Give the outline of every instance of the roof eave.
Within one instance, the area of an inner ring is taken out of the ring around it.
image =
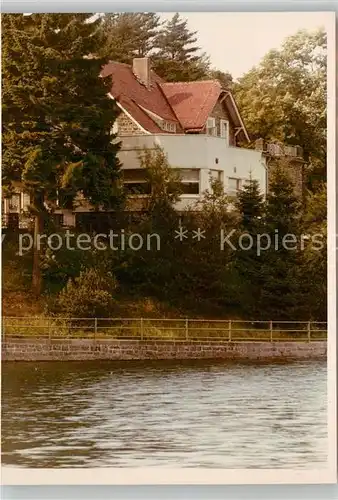
[[[225,100],[228,96],[230,99],[230,101],[234,109],[235,113],[238,118],[238,127],[243,133],[244,137],[248,143],[250,142],[250,138],[243,121],[234,98],[229,90],[222,90],[222,93],[224,94],[224,98]]]

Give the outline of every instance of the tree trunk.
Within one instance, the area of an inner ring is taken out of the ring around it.
[[[44,215],[43,211],[44,207],[40,196],[36,194],[34,201],[34,207],[36,211],[35,216],[34,228],[33,245],[33,258],[32,281],[32,291],[35,296],[40,296],[42,289],[42,276],[41,269],[40,265],[41,245],[40,235],[42,235],[44,228]]]

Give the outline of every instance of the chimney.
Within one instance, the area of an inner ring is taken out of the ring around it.
[[[255,140],[255,150],[258,151],[264,151],[265,149],[265,142],[263,138],[262,138]]]
[[[141,83],[147,87],[148,89],[150,86],[150,60],[147,56],[143,58],[134,58],[133,61],[133,72],[136,77],[139,81]]]

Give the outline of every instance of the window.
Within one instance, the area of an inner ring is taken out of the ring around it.
[[[27,211],[29,207],[31,202],[30,197],[31,196],[27,193],[22,193],[22,210]]]
[[[220,137],[225,138],[227,144],[229,145],[229,123],[227,120],[221,119],[220,122]]]
[[[127,169],[123,171],[123,176],[124,188],[127,195],[143,195],[151,193],[151,187],[148,181],[145,176],[145,171],[142,169]]]
[[[200,190],[200,169],[177,169],[180,176],[181,188],[182,194],[199,194]]]
[[[210,116],[207,120],[207,122],[206,131],[207,135],[216,136],[217,134],[216,122],[215,118],[211,117]]]
[[[151,194],[151,187],[149,183],[143,182],[137,183],[131,182],[129,182],[124,184],[124,189],[127,195],[146,195]]]
[[[182,194],[199,194],[199,183],[191,182],[186,182],[182,183]]]
[[[10,210],[20,211],[20,194],[13,194],[9,200],[9,204],[8,205]]]
[[[163,121],[162,126],[163,129],[169,132],[171,132],[175,133],[176,131],[176,124],[171,122]]]
[[[236,195],[236,194],[242,187],[242,179],[236,178],[230,178],[229,176],[228,181],[228,193],[231,195]]]
[[[223,181],[223,172],[219,170],[210,170],[210,175],[212,180],[217,180],[221,182]]]

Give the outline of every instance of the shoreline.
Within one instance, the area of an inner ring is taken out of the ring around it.
[[[32,338],[7,338],[2,343],[2,361],[65,361],[118,360],[122,361],[133,360],[137,361],[148,360],[208,360],[251,361],[260,360],[265,361],[310,360],[325,360],[327,356],[327,341],[319,340],[310,342],[300,341],[189,341],[156,340],[74,339],[44,339],[30,337]]]

